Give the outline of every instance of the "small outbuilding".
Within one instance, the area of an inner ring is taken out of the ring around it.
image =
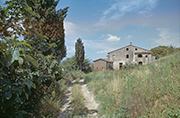
[[[94,63],[94,71],[99,71],[104,70],[113,69],[113,61],[112,60],[104,59],[101,58],[93,61]]]

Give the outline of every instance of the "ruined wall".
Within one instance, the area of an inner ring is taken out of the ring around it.
[[[106,69],[110,69],[109,70],[113,69],[113,62],[107,62],[106,65]]]
[[[142,62],[142,65],[145,65],[154,61],[155,61],[155,57],[153,56],[151,55],[153,54],[147,53],[146,54],[142,54],[142,57],[138,57],[138,54],[136,54],[134,55],[135,59],[135,63],[139,64],[139,62]]]

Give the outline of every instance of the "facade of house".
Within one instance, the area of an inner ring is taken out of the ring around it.
[[[130,44],[130,45],[123,47],[113,51],[109,52],[107,56],[108,57],[107,61],[112,61],[113,65],[113,69],[121,69],[121,67],[127,63],[139,64],[140,65],[145,65],[154,61],[156,57],[152,56],[152,52],[148,50],[132,45],[131,41]],[[98,59],[93,62],[97,62],[95,63],[94,64],[94,68],[96,71],[98,67],[99,68],[102,62],[101,63],[99,59]],[[105,60],[104,63],[106,62],[107,63]],[[108,69],[110,68],[105,68]]]

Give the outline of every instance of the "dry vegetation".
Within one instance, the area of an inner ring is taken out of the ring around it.
[[[72,88],[72,103],[73,111],[73,115],[81,115],[85,114],[83,115],[87,114],[88,109],[85,107],[84,101],[85,99],[81,90],[81,86],[79,84],[75,84]]]
[[[91,73],[85,76],[85,81],[88,85],[89,89],[95,94],[97,100],[100,101],[99,114],[108,117],[153,117],[151,118],[160,117],[164,118],[167,117],[180,117],[180,72],[180,51],[174,54],[165,58],[160,59],[153,63],[146,66],[142,66],[129,70],[107,71],[103,71],[99,72]]]

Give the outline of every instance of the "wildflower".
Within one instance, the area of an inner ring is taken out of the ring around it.
[[[53,90],[51,94],[55,94],[55,90],[54,92]]]

